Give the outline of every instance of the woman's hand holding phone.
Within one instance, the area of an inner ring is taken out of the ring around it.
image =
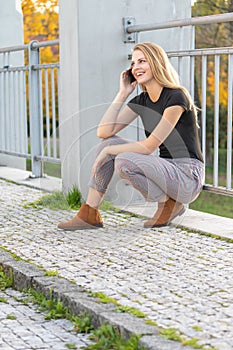
[[[131,71],[131,68],[130,68],[126,70],[125,70],[121,73],[120,88],[120,90],[123,94],[124,95],[128,96],[129,95],[133,92],[137,84],[137,82],[133,75]]]

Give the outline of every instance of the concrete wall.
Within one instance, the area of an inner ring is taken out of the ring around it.
[[[191,17],[191,0],[167,0],[163,1],[147,0],[142,1],[136,0],[68,0],[59,0],[60,14],[61,94],[60,106],[61,118],[60,131],[63,187],[66,192],[76,183],[85,197],[96,145],[99,141],[96,136],[96,128],[104,112],[118,91],[119,75],[122,70],[129,66],[128,56],[134,44],[124,44],[123,39],[123,33],[122,18],[126,16],[132,16],[136,18],[136,24],[160,22],[176,19]],[[166,50],[179,49],[182,43],[182,48],[190,48],[190,32],[188,28],[184,36],[185,41],[180,42],[179,28],[167,30],[146,32],[139,35],[139,41],[150,41],[158,43]],[[141,200],[141,196],[124,183],[115,177],[112,182],[106,197],[115,203]],[[122,135],[133,140],[137,140],[137,123],[123,131]]]
[[[21,7],[21,0],[0,0],[0,48],[4,47],[20,45],[24,44],[23,17]],[[6,155],[0,154],[0,165],[12,166],[10,167],[25,169],[26,163],[25,159],[20,158]],[[3,59],[3,55],[0,55],[0,67],[3,67],[3,65],[19,66],[24,64],[24,57],[22,52],[18,52],[14,54],[11,54],[8,62],[8,58]],[[17,118],[24,118],[24,116],[17,115]],[[12,114],[9,118],[14,118]],[[6,132],[7,135],[10,135],[11,133]],[[23,95],[18,98],[23,98]],[[1,121],[1,126],[3,127],[2,122]],[[9,124],[13,124],[10,121]],[[17,123],[17,121],[14,122]]]

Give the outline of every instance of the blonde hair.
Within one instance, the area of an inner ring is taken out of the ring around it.
[[[187,99],[189,109],[193,111],[195,116],[197,125],[198,125],[197,116],[197,108],[194,103],[190,94],[185,87],[180,85],[179,77],[176,71],[170,62],[166,53],[159,45],[148,42],[143,43],[139,43],[134,46],[133,51],[139,50],[143,53],[149,64],[153,75],[156,81],[163,87],[174,89],[179,89],[183,91]],[[146,87],[142,84],[141,86],[142,90],[146,92]]]

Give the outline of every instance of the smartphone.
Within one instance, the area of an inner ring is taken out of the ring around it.
[[[136,80],[132,73],[132,68],[128,69],[126,73],[128,78],[130,82],[131,83],[135,81]]]

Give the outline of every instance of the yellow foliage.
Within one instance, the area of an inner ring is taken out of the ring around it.
[[[224,67],[221,67],[219,81],[219,101],[221,105],[227,107],[228,103],[228,77]],[[215,80],[214,63],[210,61],[209,67],[208,78],[207,76],[208,89],[209,93],[207,97],[207,105],[213,105],[214,96],[215,92]]]
[[[33,40],[40,41],[45,41],[58,39],[59,35],[58,3],[58,0],[22,0],[21,4],[23,13],[24,23],[24,41],[26,44]],[[59,59],[59,51],[57,46],[44,48],[41,52],[41,59],[43,63],[48,63],[57,62]]]
[[[34,40],[39,41],[37,42],[55,40],[59,38],[59,29],[58,6],[58,0],[22,0],[21,3],[24,22],[24,42],[27,44]],[[43,99],[42,104],[44,124],[44,130],[46,126],[45,118],[47,113],[46,106],[46,101],[49,104],[50,132],[52,132],[51,122],[52,110],[52,77],[51,79],[52,69],[41,69],[42,85],[42,97]],[[55,63],[59,62],[59,44],[54,46],[51,46],[40,48],[40,63]],[[56,122],[58,119],[58,76],[57,69],[54,69],[55,100],[56,116]],[[46,82],[45,75],[47,71],[48,77],[48,95],[46,98]],[[24,61],[27,62],[27,54]],[[48,101],[45,100],[48,96]]]

